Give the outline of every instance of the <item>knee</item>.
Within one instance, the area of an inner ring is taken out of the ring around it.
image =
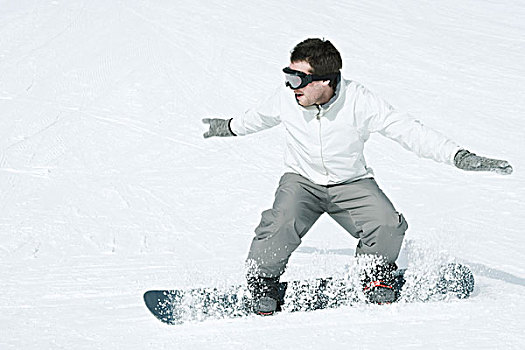
[[[391,222],[389,222],[387,226],[391,231],[396,233],[403,236],[408,228],[408,224],[405,219],[403,215],[397,212],[394,218]]]
[[[363,232],[364,236],[388,235],[392,237],[404,236],[405,233],[408,228],[408,225],[403,215],[397,212],[392,215],[382,217],[378,220],[365,224]]]
[[[295,217],[291,212],[284,210],[269,209],[263,212],[261,216],[261,221],[257,228],[255,229],[256,239],[259,240],[269,239],[276,235],[284,232],[288,233],[295,232]]]

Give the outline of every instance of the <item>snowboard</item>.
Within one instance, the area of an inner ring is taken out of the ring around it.
[[[253,300],[250,293],[245,285],[238,285],[225,288],[204,288],[164,290],[151,290],[144,293],[144,301],[150,312],[158,319],[164,323],[174,325],[190,321],[202,321],[208,319],[218,319],[242,317],[253,314]],[[318,310],[362,303],[366,303],[361,286],[348,278],[336,278],[329,277],[306,280],[284,281],[279,284],[278,311],[291,312]],[[420,301],[439,300],[450,296],[461,299],[468,298],[474,289],[474,278],[472,272],[467,266],[457,263],[442,265],[435,274],[427,273],[410,274],[410,270],[400,269],[395,272],[395,282],[393,286],[397,297],[397,302],[403,300],[407,302]]]

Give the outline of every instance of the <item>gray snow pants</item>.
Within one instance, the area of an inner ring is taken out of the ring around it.
[[[405,232],[408,226],[403,216],[397,212],[390,201],[378,186],[374,179],[369,178],[341,184],[324,186],[315,184],[300,175],[286,172],[282,177],[275,195],[273,208],[263,212],[260,224],[255,231],[256,235],[252,242],[248,257],[248,264],[257,266],[260,277],[278,277],[283,273],[292,253],[300,245],[301,240],[321,215],[326,212],[349,233],[359,240],[356,251],[357,255],[366,254],[383,256],[389,263],[394,263],[398,257]]]

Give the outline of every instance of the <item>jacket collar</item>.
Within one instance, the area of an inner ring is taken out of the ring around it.
[[[343,81],[345,80],[341,78],[332,97],[327,103],[320,105],[321,108],[326,110],[339,99],[340,93],[342,89],[341,90],[341,86],[346,82]]]

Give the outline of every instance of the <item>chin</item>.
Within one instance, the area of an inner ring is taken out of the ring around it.
[[[313,104],[308,104],[308,101],[303,100],[305,99],[300,99],[296,97],[296,100],[298,104],[304,107],[308,107],[312,105]]]

